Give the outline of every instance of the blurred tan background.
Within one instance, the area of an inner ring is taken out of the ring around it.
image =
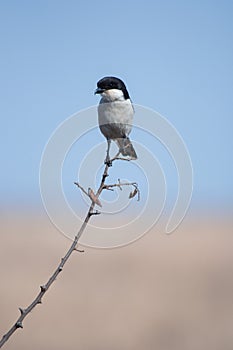
[[[86,350],[145,349],[175,350],[200,349],[216,349],[227,350],[233,348],[233,247],[232,218],[213,215],[192,217],[188,215],[179,228],[170,236],[161,233],[161,228],[157,226],[140,240],[123,248],[108,250],[85,249],[85,254],[74,253],[55,283],[44,297],[42,305],[38,306],[25,320],[23,330],[18,330],[4,347],[11,350],[39,350],[82,349]],[[0,299],[0,332],[2,336],[16,320],[19,314],[18,307],[26,307],[32,301],[39,291],[39,286],[47,281],[71,243],[56,230],[44,213],[31,212],[30,217],[28,212],[5,213],[1,220],[0,271],[1,276]]]
[[[40,285],[46,282],[71,244],[49,221],[42,206],[39,184],[39,171],[43,149],[58,126],[79,111],[83,111],[77,123],[77,142],[69,144],[60,132],[61,140],[55,146],[45,177],[49,189],[56,191],[53,174],[57,175],[68,204],[81,216],[86,207],[73,183],[78,180],[82,165],[88,187],[96,184],[95,167],[85,167],[91,150],[97,149],[105,139],[97,129],[90,129],[90,123],[97,124],[97,113],[92,117],[84,113],[89,107],[99,103],[99,98],[93,95],[98,80],[107,75],[119,76],[126,84],[134,103],[159,112],[178,132],[184,140],[192,160],[194,173],[194,189],[192,205],[199,209],[199,214],[193,214],[192,208],[178,229],[171,236],[165,236],[162,222],[140,240],[121,249],[109,250],[85,249],[85,254],[75,253],[38,307],[26,318],[23,329],[16,332],[3,349],[13,350],[233,350],[233,215],[220,214],[233,209],[232,165],[233,95],[233,20],[233,1],[100,1],[0,1],[1,51],[1,146],[0,217],[1,232],[0,237],[0,336],[5,333],[18,317],[18,307],[27,307],[38,293]],[[179,147],[169,148],[170,142],[161,143],[162,130],[155,120],[148,129],[145,114],[135,114],[136,126],[130,135],[138,153],[140,144],[149,150],[164,173],[167,186],[166,209],[172,208],[178,189],[178,175],[174,160]],[[140,184],[141,201],[138,211],[146,199],[144,187],[154,194],[153,186],[160,188],[160,172],[153,171],[151,161],[139,171],[140,160],[132,170],[119,162],[111,174],[113,179],[133,179]],[[53,166],[61,155],[59,148],[68,146],[61,171],[55,171]],[[105,158],[105,150],[103,156],[97,152],[93,153],[99,168]],[[126,210],[116,220],[128,219]],[[158,196],[148,210],[153,210],[158,201]],[[102,220],[102,216],[92,218],[94,222]],[[155,122],[159,128],[152,134]],[[55,201],[54,208],[56,212],[59,202]],[[80,130],[86,130],[81,137]]]

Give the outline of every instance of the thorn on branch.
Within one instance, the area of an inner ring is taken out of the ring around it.
[[[102,213],[100,211],[96,210],[96,211],[91,212],[90,211],[89,216],[97,215],[100,215]]]
[[[105,172],[102,177],[102,183],[104,183],[106,179],[109,175],[107,172]],[[108,170],[106,169],[105,169],[106,171]]]
[[[48,288],[44,285],[42,285],[41,287],[40,285],[41,292],[45,292],[47,289]]]
[[[86,251],[82,250],[78,249],[79,248],[74,248],[74,251],[76,251],[80,253],[84,253]]]
[[[23,315],[25,314],[25,309],[24,309],[20,307],[19,306],[19,310],[22,316]]]
[[[15,325],[16,327],[17,328],[23,328],[23,326],[22,322],[18,321],[18,323],[17,321]]]
[[[121,182],[119,178],[118,179],[118,186],[121,191],[122,191]]]

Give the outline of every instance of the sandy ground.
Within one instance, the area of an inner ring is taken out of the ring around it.
[[[3,348],[13,350],[59,350],[63,349],[104,350],[127,349],[192,350],[229,350],[233,348],[233,224],[231,219],[211,217],[207,218],[187,218],[176,232],[169,237],[155,229],[134,244],[118,249],[108,250],[86,249],[84,254],[75,252],[55,283],[45,296],[43,303],[34,310],[25,321],[23,330],[18,330]],[[1,217],[0,272],[1,277],[0,298],[0,334],[3,335],[18,317],[18,307],[26,307],[38,293],[40,284],[45,283],[70,245],[70,241],[58,233],[45,215],[8,214]]]

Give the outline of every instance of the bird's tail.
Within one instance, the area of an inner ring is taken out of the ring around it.
[[[127,137],[128,138],[124,138],[116,139],[116,141],[119,147],[119,150],[124,157],[128,156],[132,159],[135,160],[137,159],[137,155],[131,142],[129,138]]]

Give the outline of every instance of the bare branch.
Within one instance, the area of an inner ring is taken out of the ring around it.
[[[40,286],[40,291],[30,305],[25,308],[26,309],[19,307],[20,315],[16,321],[6,334],[2,338],[0,341],[0,348],[4,345],[17,329],[23,328],[23,321],[32,310],[38,305],[42,303],[42,300],[45,294],[49,289],[50,287],[55,281],[57,277],[74,251],[81,252],[85,251],[77,249],[78,242],[84,231],[90,219],[94,215],[98,215],[101,213],[98,211],[94,211],[95,205],[101,205],[99,198],[101,192],[105,189],[111,189],[118,186],[122,191],[122,186],[128,186],[130,185],[136,188],[139,194],[137,185],[135,182],[131,183],[120,183],[119,179],[117,184],[110,185],[106,185],[105,181],[108,176],[109,167],[111,166],[113,161],[118,159],[129,160],[129,159],[115,157],[111,160],[109,160],[105,163],[105,167],[99,187],[95,194],[89,187],[88,193],[78,182],[75,182],[75,185],[79,187],[83,193],[84,193],[91,199],[91,203],[89,209],[83,222],[81,227],[75,237],[70,247],[63,258],[61,260],[54,272],[48,280],[46,284]]]
[[[119,182],[117,183],[108,185],[104,185],[104,189],[108,189],[106,190],[113,188],[113,187],[117,187],[121,189],[122,191],[122,186],[132,186],[137,187],[137,183],[133,182],[129,183],[130,182],[126,182],[124,183]]]
[[[105,183],[104,188],[104,189],[109,190],[113,190],[114,187],[118,187],[121,191],[122,190],[122,186],[132,186],[134,187],[133,191],[131,191],[129,195],[129,199],[133,198],[134,197],[137,195],[138,198],[137,201],[140,201],[140,191],[136,182],[128,182],[122,183],[121,184],[120,179],[118,179],[118,183],[114,184],[106,185]]]
[[[19,307],[20,315],[17,320],[9,330],[2,338],[0,341],[0,348],[3,346],[16,330],[23,327],[23,320],[37,305],[42,303],[42,299],[50,287],[54,282],[73,252],[78,251],[77,246],[78,242],[86,227],[91,216],[100,214],[98,212],[94,212],[93,210],[100,195],[104,188],[105,182],[108,175],[109,165],[106,163],[100,184],[96,194],[95,193],[96,201],[93,200],[92,201],[83,223],[80,229],[76,235],[70,247],[65,255],[61,260],[59,264],[45,285],[42,285],[38,294],[29,306],[24,309]],[[77,183],[75,183],[82,191],[90,197],[88,193]]]
[[[89,197],[89,195],[87,191],[77,182],[74,182],[74,183],[77,187],[81,189],[81,191]]]

